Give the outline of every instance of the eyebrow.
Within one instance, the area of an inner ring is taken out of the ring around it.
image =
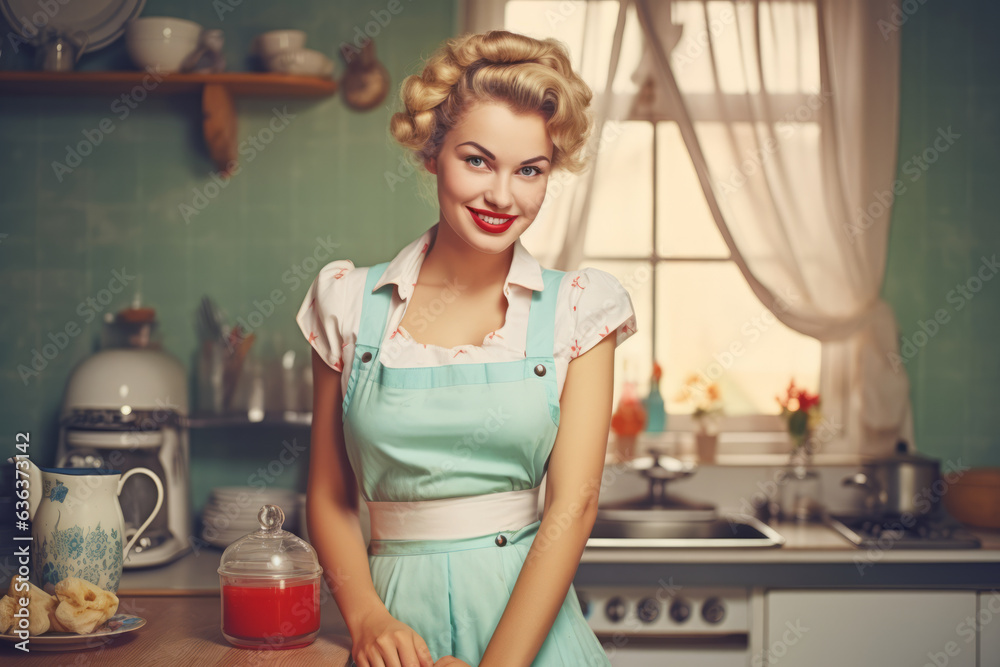
[[[475,147],[487,156],[490,160],[496,160],[495,155],[477,143],[472,141],[468,141],[458,145],[456,148],[465,145],[471,145]],[[541,155],[521,162],[520,165],[526,165],[543,160],[547,162],[550,162],[548,158]]]

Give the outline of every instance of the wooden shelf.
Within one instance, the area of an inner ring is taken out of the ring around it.
[[[148,95],[167,95],[198,94],[202,97],[203,135],[214,163],[224,175],[236,164],[238,143],[234,97],[324,98],[336,94],[337,82],[331,78],[252,72],[226,72],[214,74],[156,74],[144,71],[85,71],[63,72],[31,71],[0,71],[0,95],[126,95],[139,87],[143,100]]]
[[[335,94],[338,82],[329,78],[299,76],[259,72],[226,72],[215,74],[154,74],[143,71],[84,71],[62,72],[30,71],[0,71],[0,92],[11,94],[99,95],[125,93],[138,85],[148,87],[151,94],[181,94],[200,93],[206,84],[225,86],[234,96],[321,98]]]

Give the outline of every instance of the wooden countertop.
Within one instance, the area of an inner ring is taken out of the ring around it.
[[[131,667],[170,665],[283,665],[293,666],[318,665],[341,667],[349,664],[351,639],[334,600],[324,589],[322,594],[320,634],[311,645],[299,649],[259,651],[238,648],[229,644],[221,634],[221,608],[219,595],[177,595],[175,591],[163,596],[130,596],[126,591],[120,599],[119,612],[138,615],[148,622],[138,630],[118,636],[105,645],[84,651],[61,653],[35,649],[26,654],[6,642],[0,643],[0,661],[5,667],[46,664],[87,665],[127,665]]]

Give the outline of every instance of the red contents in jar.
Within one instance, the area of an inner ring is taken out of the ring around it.
[[[225,634],[245,640],[261,640],[262,646],[271,645],[275,648],[291,648],[300,644],[282,646],[285,641],[317,631],[320,623],[319,579],[315,582],[283,588],[278,586],[258,587],[227,585],[222,586],[223,630]]]

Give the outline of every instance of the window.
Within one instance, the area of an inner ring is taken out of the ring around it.
[[[667,404],[669,430],[690,430],[690,407],[673,400],[687,377],[694,373],[719,383],[727,416],[723,430],[783,432],[775,396],[784,392],[790,378],[811,390],[819,386],[820,342],[784,327],[756,298],[738,269],[712,217],[675,119],[661,112],[636,113],[634,107],[627,120],[607,123],[596,162],[595,187],[587,229],[584,265],[603,269],[619,278],[632,295],[640,330],[618,353],[617,377],[634,380],[643,396],[648,389],[653,358],[662,366],[661,391]],[[733,3],[709,3],[707,18],[700,2],[674,2],[671,20],[684,28],[671,54],[673,71],[683,91],[703,152],[709,153],[731,132],[751,146],[755,128],[750,121],[726,125],[706,111],[699,98],[722,93],[737,114],[761,88],[756,77],[719,66],[724,75],[716,82],[708,64],[706,30],[711,30],[716,49],[712,55],[721,63],[743,48],[733,27]],[[503,18],[507,29],[537,37],[556,37],[571,49],[575,67],[599,95],[608,73],[599,69],[608,59],[619,9],[617,1],[582,1],[508,0]],[[773,52],[764,58],[775,66],[765,70],[765,82],[778,121],[819,88],[818,62]],[[634,10],[629,9],[618,70],[612,87],[614,96],[631,100],[643,82],[631,80],[643,58],[643,38]],[[791,29],[802,39],[816,41],[814,5],[802,2],[796,12],[783,12],[780,20],[768,14],[765,2],[761,25],[763,31]],[[793,127],[804,150],[819,141],[818,124],[804,121]],[[603,31],[595,57],[582,52],[585,26]],[[760,239],[760,252],[767,253],[767,239]],[[799,51],[818,53],[806,43]],[[750,8],[743,2],[735,11]]]

